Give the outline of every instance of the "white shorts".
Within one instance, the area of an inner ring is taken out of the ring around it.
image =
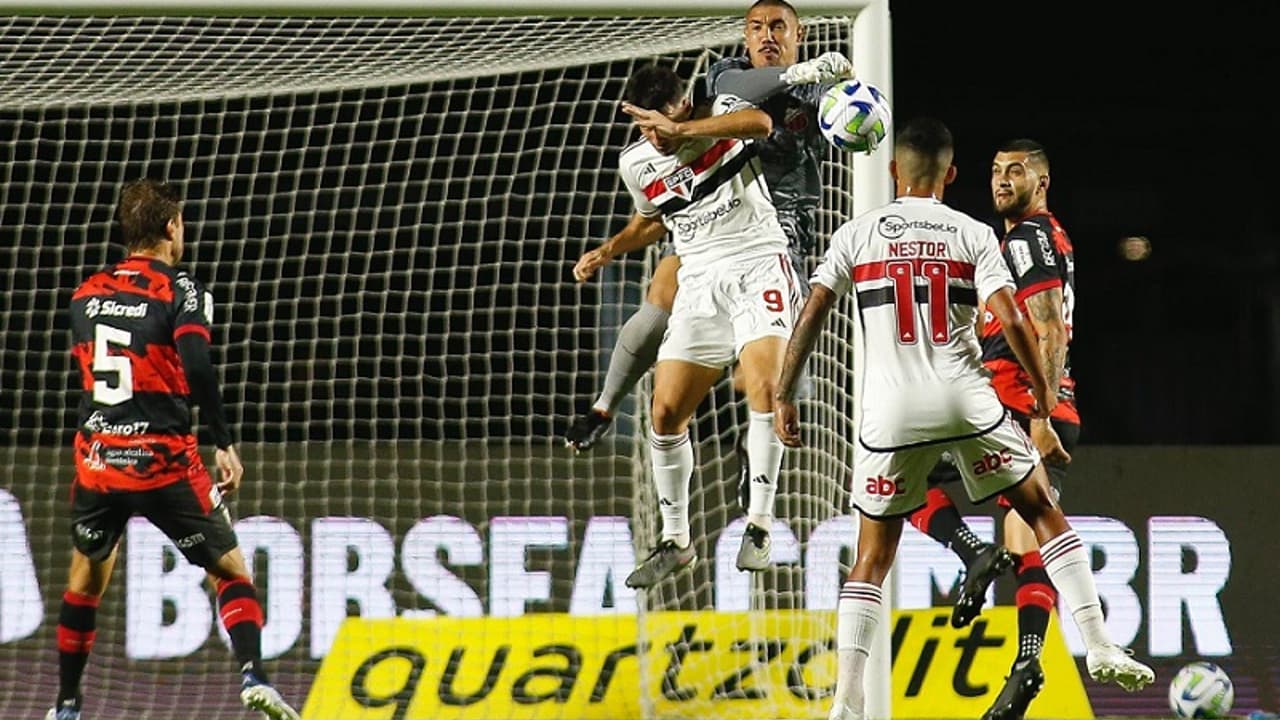
[[[681,266],[678,277],[678,287],[666,332],[658,353],[658,360],[679,360],[709,367],[727,367],[734,362],[744,346],[763,337],[789,338],[798,314],[801,297],[789,256],[784,252],[737,263],[722,262],[705,269]]]
[[[998,495],[1026,478],[1040,461],[1040,455],[1022,428],[1006,413],[1002,420],[989,430],[975,436],[881,452],[869,450],[859,442],[855,448],[850,505],[866,515],[879,518],[905,516],[925,505],[929,474],[945,452],[949,452],[958,469],[970,500],[977,503]]]

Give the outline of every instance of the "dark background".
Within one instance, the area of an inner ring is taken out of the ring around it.
[[[923,113],[941,118],[956,133],[958,177],[945,199],[983,219],[992,219],[986,180],[995,145],[1011,137],[1032,137],[1046,145],[1051,161],[1050,206],[1075,242],[1078,293],[1072,356],[1083,417],[1082,443],[1238,444],[1275,442],[1280,435],[1275,367],[1280,360],[1280,285],[1276,282],[1278,229],[1272,211],[1273,189],[1266,176],[1276,167],[1274,82],[1280,75],[1279,10],[1270,3],[1216,3],[1183,12],[1163,3],[978,3],[891,2],[894,42],[894,110],[897,123]],[[1117,243],[1126,236],[1146,236],[1154,250],[1144,263],[1120,258]]]

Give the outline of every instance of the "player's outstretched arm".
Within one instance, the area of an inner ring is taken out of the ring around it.
[[[750,138],[767,137],[772,131],[773,125],[772,118],[764,111],[751,106],[717,115],[676,122],[657,110],[647,110],[624,102],[622,108],[624,112],[633,117],[636,125],[643,129],[651,129],[664,138]]]
[[[579,282],[583,282],[590,278],[595,272],[609,263],[615,257],[649,245],[662,238],[666,230],[659,216],[647,217],[638,213],[634,213],[626,226],[619,232],[598,247],[583,254],[573,268],[574,277]]]
[[[854,77],[854,68],[846,56],[838,52],[829,52],[807,61],[796,63],[786,68],[771,67],[757,68],[729,67],[714,73],[714,92],[735,95],[754,104],[758,104],[797,85],[816,85],[820,95],[837,81]]]
[[[800,433],[798,411],[794,403],[799,379],[837,297],[836,293],[823,284],[815,283],[801,311],[800,316],[788,342],[775,394],[774,411],[775,432],[784,445],[797,448],[803,444]]]
[[[1001,323],[1003,333],[1016,357],[1030,377],[1035,404],[1032,413],[1035,418],[1046,418],[1057,403],[1056,386],[1050,384],[1038,347],[1037,339],[1033,327],[1019,309],[1013,291],[1008,287],[1002,287],[987,298],[984,304]]]

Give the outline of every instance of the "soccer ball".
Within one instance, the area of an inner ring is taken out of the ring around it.
[[[888,100],[880,90],[871,84],[854,79],[849,79],[836,84],[826,92],[820,104],[818,117],[820,130],[825,138],[834,146],[846,151],[871,153],[886,136],[892,124],[892,113]]]
[[[1169,700],[1172,711],[1180,718],[1225,718],[1232,707],[1234,696],[1233,680],[1219,666],[1206,662],[1193,662],[1182,667],[1172,680],[1169,689]]]

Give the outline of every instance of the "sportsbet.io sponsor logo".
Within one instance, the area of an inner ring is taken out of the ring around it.
[[[134,304],[125,304],[109,299],[104,301],[95,297],[88,300],[85,307],[85,314],[88,318],[109,317],[118,317],[139,319],[147,317],[148,306],[146,302]]]
[[[698,230],[715,221],[728,215],[742,205],[742,199],[734,197],[728,202],[700,214],[677,216],[673,219],[677,233],[684,235],[691,235]]]
[[[959,230],[955,225],[917,220],[909,221],[897,215],[887,215],[879,219],[877,226],[877,232],[882,236],[889,239],[895,239],[902,236],[908,230],[913,230],[954,234]]]

